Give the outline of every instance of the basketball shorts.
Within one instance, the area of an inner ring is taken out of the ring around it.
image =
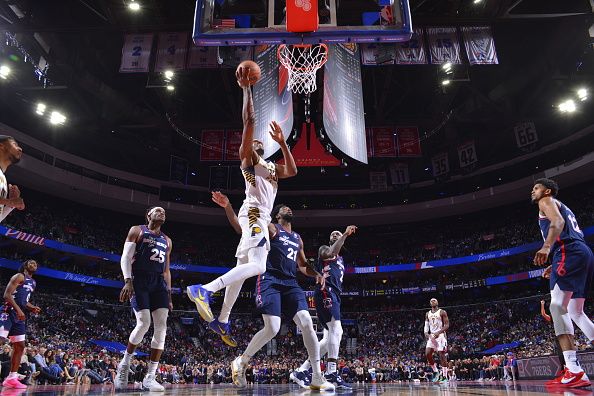
[[[296,313],[303,310],[307,311],[308,307],[304,292],[295,279],[291,280],[279,280],[265,272],[258,277],[256,285],[255,299],[257,311],[263,314],[280,317],[283,313],[287,318],[292,319]]]
[[[447,350],[447,340],[445,334],[441,333],[436,339],[434,339],[430,337],[428,340],[426,348],[433,349],[436,351],[441,352],[446,352]]]
[[[270,215],[261,213],[260,209],[255,207],[251,207],[246,209],[242,208],[238,217],[239,224],[242,230],[242,236],[236,251],[236,257],[240,260],[247,258],[248,252],[251,248],[264,246],[268,252],[270,249],[270,245],[268,227],[270,220]]]
[[[134,274],[133,279],[134,294],[131,300],[132,307],[136,312],[145,309],[149,309],[151,312],[160,308],[169,308],[169,294],[166,283],[164,279],[163,274],[155,272],[145,272],[147,273]]]
[[[555,250],[552,259],[552,268],[550,280],[550,288],[552,291],[557,284],[561,290],[573,292],[572,298],[585,298],[591,284],[594,271],[594,256],[591,249],[584,243],[580,241],[575,241],[568,243],[561,242],[560,247]]]
[[[326,329],[328,329],[327,323],[331,322],[332,319],[341,320],[340,309],[341,300],[339,295],[332,291],[328,290],[319,290],[317,287],[314,293],[314,301],[318,318],[322,326]]]
[[[0,314],[0,337],[4,338],[8,338],[14,342],[24,341],[26,332],[26,321],[22,321],[18,319],[15,311],[11,308],[7,308],[2,310]]]

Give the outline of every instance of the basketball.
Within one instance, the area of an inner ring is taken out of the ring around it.
[[[239,64],[237,70],[248,68],[250,71],[249,70],[250,85],[254,85],[260,79],[261,73],[260,67],[253,61],[249,60],[245,60]]]

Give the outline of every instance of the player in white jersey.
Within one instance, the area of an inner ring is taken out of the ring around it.
[[[211,329],[221,336],[224,342],[231,346],[238,346],[230,333],[229,317],[232,308],[240,292],[244,280],[265,272],[267,255],[270,248],[268,226],[271,221],[270,214],[274,205],[279,179],[288,178],[297,175],[297,168],[292,155],[285,141],[281,127],[274,120],[270,125],[270,137],[278,143],[282,151],[285,165],[280,165],[264,160],[263,142],[254,139],[255,119],[250,81],[249,68],[238,68],[236,75],[239,85],[243,91],[243,127],[242,141],[239,152],[241,163],[241,169],[246,185],[246,197],[237,217],[243,233],[236,252],[237,266],[206,285],[192,285],[187,288],[187,295],[195,303],[201,317],[208,322]],[[210,308],[211,294],[226,287],[225,297],[220,315],[216,320]]]
[[[0,135],[0,222],[2,222],[10,213],[13,209],[23,210],[25,207],[23,200],[20,195],[20,191],[18,187],[14,185],[9,185],[5,176],[5,173],[8,167],[19,162],[22,155],[22,149],[18,144],[13,137],[5,135]]]
[[[433,298],[430,301],[431,310],[426,313],[424,329],[425,336],[428,340],[426,348],[426,355],[428,363],[430,364],[434,374],[433,379],[434,383],[439,379],[437,366],[432,356],[435,350],[439,354],[443,380],[447,380],[447,359],[446,355],[447,351],[447,345],[446,332],[449,328],[449,320],[446,311],[439,308],[437,299]]]

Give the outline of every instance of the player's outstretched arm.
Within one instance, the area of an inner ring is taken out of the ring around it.
[[[22,273],[18,273],[13,275],[10,280],[6,287],[3,295],[4,299],[15,311],[18,319],[22,321],[26,319],[26,317],[24,313],[18,305],[14,299],[13,294],[17,287],[24,283],[25,278]]]
[[[276,121],[272,121],[270,125],[270,129],[269,133],[271,137],[274,141],[278,143],[282,151],[285,164],[283,165],[276,165],[276,172],[279,179],[287,178],[295,176],[298,172],[296,164],[288,146],[286,143],[282,129]]]
[[[124,246],[121,258],[121,267],[125,284],[120,293],[120,302],[128,301],[134,293],[132,282],[132,261],[136,248],[136,244],[141,231],[139,226],[132,226],[129,231]]]
[[[342,236],[337,239],[335,243],[331,246],[327,246],[325,245],[319,248],[319,254],[320,258],[324,260],[337,256],[342,248],[345,242],[348,237],[356,232],[357,227],[353,225],[349,225],[346,229]]]
[[[236,73],[236,77],[239,84],[243,91],[243,106],[242,111],[243,127],[242,140],[239,152],[242,168],[246,168],[254,165],[257,161],[257,155],[253,150],[253,146],[255,122],[255,116],[252,92],[249,83],[249,68],[240,69],[239,68]]]
[[[535,255],[534,260],[534,264],[539,265],[544,265],[548,258],[552,246],[561,233],[565,225],[565,222],[554,199],[551,197],[544,197],[538,201],[539,210],[549,219],[550,223],[548,235],[542,247]]]
[[[241,227],[238,221],[237,215],[236,215],[230,202],[227,196],[219,191],[212,191],[212,198],[213,202],[214,202],[220,206],[225,209],[226,216],[230,224],[237,234],[241,235],[242,233]]]
[[[321,284],[323,288],[325,282],[325,278],[316,270],[312,264],[308,261],[304,252],[304,245],[302,240],[300,237],[300,244],[301,246],[297,258],[298,269],[306,276],[311,277],[315,277],[317,282]]]

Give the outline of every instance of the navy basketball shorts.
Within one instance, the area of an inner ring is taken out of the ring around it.
[[[561,290],[573,292],[572,298],[585,298],[590,288],[594,271],[594,256],[590,248],[582,242],[578,241],[567,243],[561,243],[561,245],[554,253],[552,259],[552,270],[550,280],[550,288],[552,291],[557,284]]]
[[[285,280],[280,280],[266,273],[258,277],[256,288],[255,297],[256,307],[259,313],[279,317],[283,314],[289,319],[293,319],[296,313],[303,310],[308,312],[308,307],[304,292],[295,279],[289,281]]]
[[[5,338],[9,338],[13,342],[25,341],[26,327],[26,321],[22,321],[18,319],[15,310],[11,308],[4,310],[0,313],[0,337]]]
[[[169,293],[164,279],[162,273],[151,272],[133,275],[133,280],[134,294],[131,300],[132,307],[136,311],[147,309],[151,311],[161,308],[169,308]]]
[[[331,322],[332,319],[341,320],[340,307],[341,300],[339,295],[330,290],[322,290],[316,289],[314,292],[314,299],[317,315],[320,322],[325,329],[328,329],[327,323]]]

